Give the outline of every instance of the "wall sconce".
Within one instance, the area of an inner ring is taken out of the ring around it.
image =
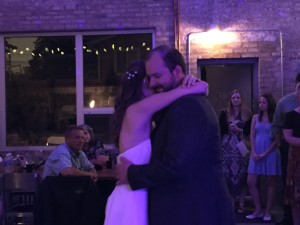
[[[204,32],[191,33],[189,36],[189,40],[190,42],[199,43],[199,44],[205,46],[203,47],[211,48],[217,45],[219,45],[231,43],[235,42],[237,40],[237,36],[235,32],[225,31],[221,31],[218,27],[214,27],[214,28]]]

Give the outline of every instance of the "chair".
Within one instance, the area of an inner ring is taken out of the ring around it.
[[[47,146],[50,145],[48,146],[52,145],[56,145],[63,144],[65,141],[65,137],[61,136],[50,136],[47,140],[46,146],[47,144]]]
[[[39,176],[35,173],[11,173],[9,174],[3,174],[2,181],[2,189],[4,208],[4,217],[5,225],[9,225],[18,224],[28,225],[33,223],[33,210],[35,201],[36,193],[39,181]]]
[[[98,189],[95,183],[88,176],[60,176],[56,177],[48,176],[42,181],[38,191],[38,194],[34,212],[34,225],[100,225],[103,219],[99,212],[101,208],[101,201]]]

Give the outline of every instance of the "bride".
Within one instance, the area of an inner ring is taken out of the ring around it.
[[[151,143],[150,138],[151,124],[151,120],[154,113],[162,109],[177,99],[185,95],[192,94],[207,94],[208,90],[208,84],[191,75],[186,75],[182,82],[181,86],[167,92],[155,94],[147,87],[145,66],[143,60],[139,60],[132,63],[128,68],[126,73],[123,78],[119,94],[116,98],[115,105],[115,112],[113,116],[113,130],[115,135],[115,139],[121,153],[119,157],[124,157],[129,160],[134,164],[144,164],[149,162],[151,153]],[[108,200],[106,210],[105,225],[148,225],[147,198],[147,190],[143,189],[132,191],[127,183],[122,185],[117,185]]]

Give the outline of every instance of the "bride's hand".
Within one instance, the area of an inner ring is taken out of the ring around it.
[[[205,94],[205,96],[208,96],[209,92],[209,86],[207,82],[201,80],[197,82],[196,85],[198,87],[201,94]]]
[[[182,81],[182,87],[190,87],[195,85],[197,81],[198,82],[201,81],[199,78],[193,75],[189,74],[185,75]]]
[[[194,93],[206,94],[204,95],[208,96],[209,90],[209,86],[207,82],[203,81],[197,77],[193,75],[189,74],[183,78],[182,85],[180,86],[189,88],[193,87],[194,91],[195,90],[197,91]],[[195,86],[197,87],[194,87]]]

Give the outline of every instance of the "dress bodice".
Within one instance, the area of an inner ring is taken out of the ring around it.
[[[267,122],[263,122],[257,121],[255,127],[255,135],[256,151],[258,154],[262,153],[270,146],[271,142],[271,123]]]
[[[117,185],[112,193],[109,198],[106,205],[106,212],[105,225],[148,225],[148,193],[146,189],[141,189],[132,191],[131,187],[127,184]],[[118,156],[118,161],[120,157],[125,157],[134,164],[145,164],[149,163],[151,151],[151,143],[150,139],[146,139],[135,146],[127,150]],[[123,207],[125,206],[131,206],[129,207]]]
[[[151,141],[150,139],[146,139],[135,146],[127,150],[118,156],[118,161],[120,157],[124,157],[128,159],[130,161],[135,164],[145,164],[149,162],[151,153]]]
[[[257,134],[268,134],[269,136],[271,129],[271,123],[267,122],[260,122],[258,120],[255,126],[256,135]]]

